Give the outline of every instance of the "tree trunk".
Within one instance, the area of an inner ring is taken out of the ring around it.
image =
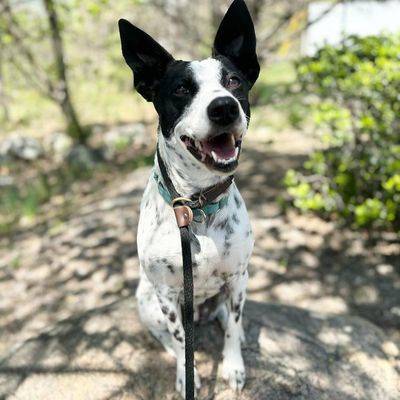
[[[2,109],[2,115],[3,113],[2,119],[6,122],[10,121],[9,120],[9,113],[8,108],[7,99],[4,86],[3,71],[3,65],[2,50],[0,46],[0,105]]]
[[[64,57],[64,50],[60,27],[54,0],[43,0],[45,7],[49,23],[56,68],[57,79],[54,96],[61,108],[67,123],[67,132],[72,138],[80,143],[86,144],[89,132],[82,127],[79,121],[78,117],[71,100],[68,83],[67,74],[67,70]]]

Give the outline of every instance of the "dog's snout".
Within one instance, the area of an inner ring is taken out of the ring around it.
[[[209,105],[207,110],[209,119],[216,124],[220,126],[226,126],[231,124],[237,120],[239,116],[239,109],[237,101],[234,98],[227,96],[223,97],[219,97],[213,100]]]

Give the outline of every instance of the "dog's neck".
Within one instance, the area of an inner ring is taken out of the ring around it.
[[[183,155],[186,150],[182,150],[179,143],[173,138],[166,140],[159,128],[158,137],[158,147],[162,158],[166,167],[169,176],[177,192],[184,197],[190,197],[204,189],[214,185],[226,179],[226,176],[216,174],[194,160],[187,154]],[[155,169],[158,175],[161,175],[156,154],[155,161]]]

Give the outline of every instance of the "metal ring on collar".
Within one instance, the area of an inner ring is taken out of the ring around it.
[[[201,219],[199,220],[197,220],[195,216],[193,220],[198,223],[201,223],[202,224],[206,222],[207,216],[205,212],[203,211],[205,210],[200,209],[196,209],[197,212],[198,210],[201,214]]]
[[[172,206],[174,206],[177,202],[190,203],[191,201],[191,199],[183,197],[179,197],[172,200]]]

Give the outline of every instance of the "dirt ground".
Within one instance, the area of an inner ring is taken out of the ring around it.
[[[139,203],[150,169],[144,168],[116,178],[110,185],[85,197],[65,222],[48,221],[0,240],[0,399],[123,399],[160,398],[149,392],[153,377],[163,372],[157,359],[150,360],[141,370],[141,389],[126,392],[117,388],[133,386],[131,371],[124,363],[130,362],[130,368],[138,368],[140,358],[147,359],[145,349],[159,355],[160,347],[146,334],[135,335],[142,330],[130,313],[136,314],[133,295],[138,282],[138,263],[135,237]],[[282,315],[290,315],[289,309],[296,309],[296,317],[303,316],[305,320],[317,312],[331,318],[354,318],[350,324],[363,320],[373,330],[379,328],[380,333],[374,336],[394,371],[400,372],[399,346],[400,342],[400,246],[398,237],[390,232],[370,235],[343,228],[314,216],[300,214],[291,210],[283,213],[276,199],[284,193],[280,182],[287,169],[300,166],[310,148],[300,135],[285,133],[273,143],[256,138],[247,142],[237,178],[238,184],[249,210],[257,243],[249,266],[250,276],[248,299],[264,304],[272,319],[272,330],[277,331],[278,317],[272,309],[276,305],[283,308]],[[291,394],[276,396],[259,393],[251,384],[246,398],[261,399],[323,399],[323,395]],[[70,384],[82,387],[81,397],[61,395]],[[39,380],[43,392],[31,393],[29,383],[33,379]],[[104,353],[111,349],[119,354],[117,368]],[[214,398],[214,381],[207,379],[206,398]],[[122,337],[120,330],[129,323],[131,338]],[[117,317],[109,318],[109,309],[120,303]],[[165,385],[173,386],[172,363],[169,359],[170,371]],[[104,393],[94,396],[99,382],[104,382]],[[215,374],[217,369],[208,364],[204,368],[206,374]],[[90,366],[90,377],[81,373],[84,365]],[[251,364],[251,345],[246,357]],[[38,341],[47,344],[37,349]],[[55,379],[59,375],[64,376],[62,381]],[[53,398],[42,394],[52,392]],[[159,360],[165,360],[167,356],[161,355]],[[148,383],[145,390],[142,382]]]

